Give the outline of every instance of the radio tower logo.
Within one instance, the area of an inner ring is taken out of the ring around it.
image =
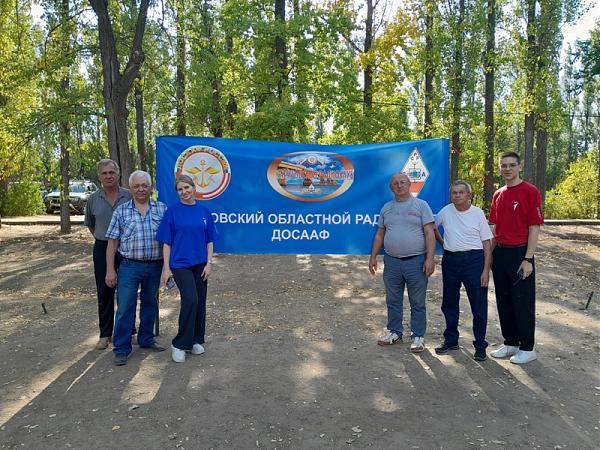
[[[407,174],[411,182],[410,191],[413,196],[417,197],[419,193],[424,186],[429,176],[429,171],[416,147],[412,151],[402,170],[403,173]]]

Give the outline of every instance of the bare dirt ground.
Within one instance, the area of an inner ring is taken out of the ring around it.
[[[432,349],[440,342],[443,329],[439,264],[429,286],[427,351],[418,356],[410,354],[408,341],[385,349],[374,344],[387,321],[381,273],[370,277],[365,256],[259,255],[219,255],[209,288],[207,353],[189,358],[184,365],[171,362],[169,352],[155,354],[136,348],[125,367],[114,367],[111,352],[92,350],[97,337],[96,306],[91,257],[91,236],[80,226],[71,236],[61,237],[54,226],[3,226],[0,230],[0,448],[193,448],[210,449],[288,448],[463,449],[492,448],[593,449],[600,443],[600,320],[600,227],[545,227],[538,255],[537,349],[540,359],[523,367],[492,359],[479,363],[472,360],[469,305],[463,297],[461,351],[438,357]],[[175,332],[178,309],[177,291],[161,296],[161,342],[168,345]],[[494,349],[501,341],[492,286],[488,338]],[[588,310],[582,309],[591,291],[595,294]]]

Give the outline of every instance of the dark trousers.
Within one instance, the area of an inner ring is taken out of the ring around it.
[[[204,344],[205,333],[206,311],[207,281],[202,280],[202,273],[206,264],[202,264],[186,268],[172,269],[173,276],[180,291],[181,301],[178,332],[172,342],[174,347],[181,350],[191,350],[194,344]]]
[[[459,252],[451,252],[445,251],[442,259],[443,299],[441,308],[445,318],[446,326],[444,333],[445,342],[452,345],[458,344],[459,334],[458,328],[460,291],[462,283],[465,287],[473,318],[473,334],[475,339],[472,343],[476,349],[485,349],[488,345],[485,339],[487,324],[487,310],[488,306],[487,295],[488,287],[481,287],[480,278],[484,268],[484,254],[483,249]]]
[[[93,255],[94,271],[97,291],[100,337],[112,337],[114,324],[114,310],[115,288],[111,288],[106,285],[105,280],[107,268],[106,263],[106,259],[107,241],[95,240],[93,251]],[[118,251],[115,258],[115,270],[118,270],[121,260]]]
[[[502,334],[504,338],[504,345],[517,346],[524,351],[532,351],[534,346],[535,320],[535,266],[533,273],[524,280],[520,280],[517,271],[525,256],[527,245],[517,247],[503,247],[497,246],[494,250],[492,268],[496,294],[496,299]]]

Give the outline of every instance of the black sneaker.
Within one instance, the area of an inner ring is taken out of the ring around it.
[[[473,358],[476,361],[484,361],[487,359],[486,350],[484,349],[476,349]]]
[[[460,345],[456,344],[450,344],[446,342],[445,342],[440,346],[435,348],[435,349],[436,354],[445,354],[452,350],[458,350]]]
[[[154,341],[150,346],[146,347],[142,347],[140,348],[148,349],[154,352],[162,352],[166,349]]]
[[[116,354],[114,358],[114,365],[117,366],[122,366],[127,364],[127,355],[121,354]]]

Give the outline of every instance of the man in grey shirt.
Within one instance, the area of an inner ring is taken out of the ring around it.
[[[91,195],[86,205],[84,223],[95,238],[93,253],[94,270],[97,290],[100,337],[95,349],[101,350],[106,349],[110,343],[113,332],[114,320],[114,306],[115,288],[108,287],[105,282],[106,270],[106,252],[108,241],[106,233],[114,211],[117,206],[130,200],[131,196],[130,191],[119,186],[120,170],[116,162],[109,159],[102,159],[97,164],[97,172],[102,188]],[[115,266],[118,267],[120,261],[115,261]]]
[[[405,173],[397,173],[390,178],[390,188],[394,195],[394,200],[388,202],[382,207],[379,218],[378,229],[373,241],[368,270],[374,275],[377,269],[377,255],[383,246],[385,251],[383,277],[386,290],[386,300],[388,316],[387,334],[378,341],[378,345],[391,345],[402,339],[403,329],[403,305],[404,287],[407,287],[411,313],[411,352],[420,354],[424,349],[424,338],[426,330],[426,308],[425,303],[428,278],[434,271],[435,236],[434,217],[428,203],[413,196],[410,192],[410,179]]]

